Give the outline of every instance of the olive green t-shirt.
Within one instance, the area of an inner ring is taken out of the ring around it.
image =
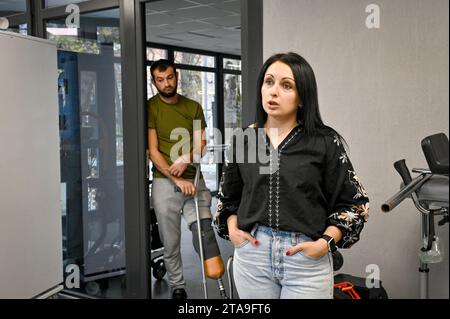
[[[193,140],[194,120],[198,120],[196,128],[203,129],[206,127],[206,123],[201,105],[197,102],[180,95],[177,104],[168,104],[162,101],[158,93],[148,100],[147,106],[148,110],[148,128],[156,129],[158,140],[158,146],[159,150],[170,166],[173,162],[171,159],[171,149],[175,159],[180,156],[192,151],[193,147]],[[195,168],[189,164],[182,176],[184,179],[193,179],[195,176]],[[163,174],[156,169],[155,165],[153,165],[153,176],[157,178],[166,178]]]

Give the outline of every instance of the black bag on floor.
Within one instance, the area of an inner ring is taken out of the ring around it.
[[[156,219],[156,215],[154,209],[150,207],[150,233],[151,237],[150,241],[151,245],[151,250],[155,250],[163,247],[163,245],[159,236],[158,224]]]
[[[353,286],[353,290],[358,294],[361,299],[389,299],[386,291],[383,287],[381,281],[377,280],[373,283],[375,287],[369,289],[366,285],[366,278],[352,276],[347,274],[338,274],[334,276],[334,282],[335,286],[334,293],[334,299],[354,299],[350,294],[336,287],[338,284],[345,283],[349,283]]]

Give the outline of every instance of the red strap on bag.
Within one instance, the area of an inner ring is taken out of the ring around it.
[[[343,292],[348,294],[353,299],[362,299],[354,289],[354,285],[352,283],[348,282],[342,282],[334,285],[334,287],[339,289]]]

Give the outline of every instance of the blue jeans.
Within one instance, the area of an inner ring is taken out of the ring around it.
[[[260,243],[257,247],[246,241],[235,248],[233,267],[233,274],[236,288],[240,299],[333,299],[333,272],[332,257],[329,253],[318,259],[308,256],[303,252],[299,252],[291,256],[286,256],[286,250],[300,242],[313,240],[304,234],[285,231],[278,231],[262,225],[253,227],[252,234]]]

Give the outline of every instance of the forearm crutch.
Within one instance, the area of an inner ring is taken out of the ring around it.
[[[202,265],[202,275],[205,297],[208,300],[208,296],[206,282],[206,277],[216,280],[218,285],[220,294],[223,299],[228,299],[224,286],[222,279],[224,272],[223,262],[219,252],[218,256],[214,256],[205,260],[205,255],[203,239],[203,233],[199,210],[198,198],[198,194],[197,190],[200,178],[200,171],[201,171],[199,162],[192,165],[196,168],[196,173],[194,181],[195,191],[194,197],[194,201],[196,213],[197,225],[198,239],[199,253]],[[207,234],[205,234],[205,238],[209,238]],[[208,249],[212,248],[207,245]],[[210,255],[211,251],[206,254]],[[214,236],[214,233],[211,235]],[[218,250],[218,246],[216,249]]]
[[[197,225],[198,237],[199,249],[199,253],[201,261],[202,273],[203,287],[204,289],[205,299],[208,299],[208,294],[207,290],[206,277],[204,262],[205,262],[204,257],[203,244],[201,227],[199,210],[198,201],[198,191],[197,193],[198,184],[200,177],[200,163],[193,163],[192,165],[196,168],[196,172],[194,182],[195,191],[194,196],[194,200],[196,215]]]

